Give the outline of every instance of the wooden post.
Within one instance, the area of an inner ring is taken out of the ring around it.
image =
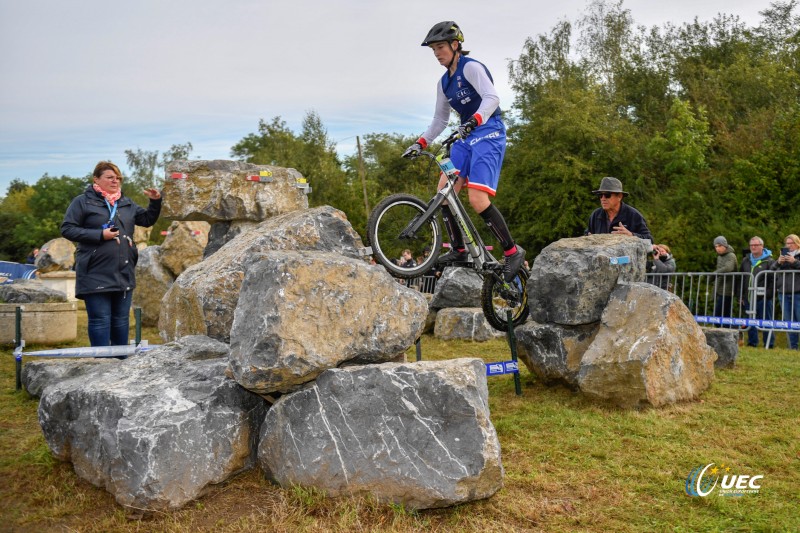
[[[359,165],[358,170],[362,185],[363,194],[365,209],[366,217],[369,218],[370,212],[368,201],[365,178],[365,172],[362,151],[359,136],[356,136],[357,142],[358,157]]]

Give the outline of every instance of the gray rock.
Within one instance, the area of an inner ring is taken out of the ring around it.
[[[515,329],[519,357],[533,374],[546,384],[562,383],[572,388],[577,388],[581,359],[595,338],[599,324],[593,324],[577,326],[563,326],[556,324],[541,324],[530,321]]]
[[[438,309],[456,307],[481,307],[482,278],[472,269],[461,267],[447,267],[443,272],[441,278],[437,280],[431,304],[431,308]]]
[[[359,258],[363,245],[360,238],[341,211],[328,206],[323,206],[270,219],[240,234],[202,262],[191,267],[181,274],[165,295],[159,320],[159,329],[163,340],[172,340],[186,335],[201,334],[227,342],[230,338],[230,331],[242,281],[249,267],[262,260],[261,253],[276,250],[321,251],[333,252],[348,257]]]
[[[166,171],[167,177],[163,191],[162,216],[175,220],[216,222],[221,221],[244,220],[259,222],[275,216],[308,208],[308,200],[303,190],[297,187],[298,181],[304,179],[297,170],[265,165],[259,165],[238,161],[215,160],[211,161],[193,160],[189,161],[174,161],[168,164]],[[248,176],[258,176],[262,171],[269,182],[248,181]],[[186,179],[172,179],[172,174],[184,174]]]
[[[64,292],[51,289],[46,287],[40,282],[36,280],[21,280],[16,280],[12,283],[0,284],[0,303],[18,304],[37,303],[66,302],[68,298]]]
[[[715,368],[734,368],[739,353],[738,338],[738,330],[732,329],[716,329],[703,329],[706,339],[707,344],[716,352],[718,357],[714,364]]]
[[[161,301],[175,279],[172,273],[164,267],[161,260],[162,254],[162,246],[150,246],[139,251],[139,257],[136,267],[136,279],[137,285],[133,293],[133,306],[142,308],[142,326],[153,327],[157,325],[161,309]]]
[[[23,365],[21,375],[22,385],[31,396],[39,397],[47,386],[69,379],[82,376],[90,372],[94,373],[101,372],[97,367],[104,367],[108,370],[121,361],[111,358],[93,359],[69,359],[65,360],[51,359],[44,359],[28,361]]]
[[[582,358],[578,378],[579,390],[591,397],[613,403],[622,407],[659,406],[696,398],[709,387],[713,379],[716,354],[706,342],[706,338],[689,310],[677,296],[648,283],[623,283],[615,288],[604,311],[596,337]]]
[[[76,247],[72,242],[64,238],[60,237],[47,242],[41,247],[38,255],[36,256],[35,265],[40,273],[44,273],[56,271],[66,271],[72,269],[75,263],[75,257]]]
[[[457,339],[479,341],[486,341],[505,334],[496,330],[487,322],[481,308],[458,308],[452,307],[441,309],[437,312],[434,330],[434,336],[443,340],[452,340]]]
[[[488,497],[501,488],[504,475],[500,457],[500,445],[489,415],[485,365],[480,359],[459,359],[446,361],[427,361],[409,364],[386,364],[330,370],[323,373],[311,387],[280,398],[269,411],[262,427],[258,454],[259,462],[269,478],[285,487],[295,484],[322,489],[332,496],[370,492],[377,499],[420,509],[447,506]]]
[[[254,465],[258,431],[266,410],[266,402],[225,376],[228,346],[208,338],[192,337],[132,357],[113,365],[100,365],[78,377],[51,384],[44,389],[39,406],[39,420],[47,443],[54,456],[61,460],[71,461],[78,476],[109,491],[121,505],[147,509],[178,508],[200,496],[209,485],[222,482],[239,472]]]
[[[598,322],[611,292],[619,281],[638,282],[645,280],[648,245],[642,239],[608,234],[566,239],[562,239],[547,246],[535,259],[528,284],[528,299],[533,320],[540,323],[555,323],[565,325],[577,325]],[[626,256],[631,261],[626,264],[613,264],[613,259]]]
[[[152,231],[152,227],[135,226],[133,238],[134,242],[139,250],[142,250],[148,247],[148,242],[150,238]]]
[[[194,222],[174,221],[168,229],[168,233],[161,246],[161,262],[174,276],[178,276],[188,268],[203,260],[203,252],[207,245],[210,226],[207,222]]]
[[[381,363],[393,358],[410,347],[421,333],[428,309],[423,295],[396,282],[383,268],[337,254],[316,252],[271,252],[261,256],[260,261],[249,268],[242,286],[231,332],[230,365],[233,377],[245,387],[260,394],[291,391],[312,380],[323,371],[345,363]]]
[[[231,240],[241,233],[250,229],[259,224],[255,222],[239,221],[221,221],[212,224],[209,233],[207,245],[203,252],[203,259],[207,258]]]

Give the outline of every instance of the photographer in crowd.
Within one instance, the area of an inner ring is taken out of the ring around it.
[[[664,244],[658,244],[653,246],[653,257],[651,271],[658,274],[669,274],[676,272],[676,263],[668,246]],[[664,290],[669,290],[669,275],[665,275],[663,276],[659,276],[659,281],[657,285]]]

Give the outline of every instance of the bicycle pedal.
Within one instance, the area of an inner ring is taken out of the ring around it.
[[[450,266],[459,267],[469,268],[473,267],[474,263],[470,261],[455,261],[453,262],[448,262],[446,266]]]

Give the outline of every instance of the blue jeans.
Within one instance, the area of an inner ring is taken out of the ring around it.
[[[800,293],[782,293],[781,298],[782,316],[783,320],[788,321],[800,322]],[[789,345],[790,349],[798,350],[798,333],[788,333]]]
[[[773,300],[771,299],[758,298],[756,301],[756,309],[755,318],[758,319],[770,320],[773,318],[772,313]],[[752,325],[748,330],[748,346],[757,347],[759,343],[758,334],[758,330]],[[762,332],[763,334],[764,344],[767,348],[767,340],[770,333],[772,334],[768,348],[774,348],[775,333],[767,330]]]
[[[88,333],[91,346],[127,345],[129,341],[129,316],[132,298],[132,291],[120,292],[110,292],[89,294],[84,297],[88,318]]]

